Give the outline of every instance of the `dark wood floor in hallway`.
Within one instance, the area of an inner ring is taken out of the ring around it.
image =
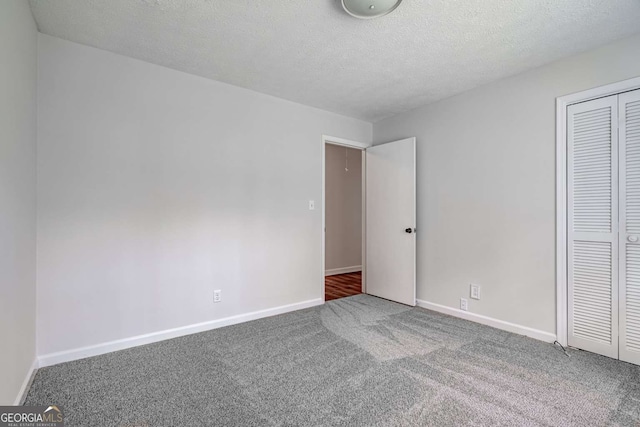
[[[325,276],[325,300],[327,301],[359,294],[362,292],[362,277],[361,272],[356,272],[352,273],[348,273],[329,276]]]

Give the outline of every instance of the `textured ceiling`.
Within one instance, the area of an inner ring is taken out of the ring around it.
[[[32,9],[40,31],[47,34],[331,111],[371,121],[375,121],[504,77],[640,32],[640,0],[405,0],[393,14],[373,20],[357,20],[343,12],[337,0],[31,0]]]

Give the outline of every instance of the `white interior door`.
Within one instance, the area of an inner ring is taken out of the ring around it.
[[[568,270],[568,345],[612,357],[618,358],[618,226],[617,95],[573,105],[568,108],[568,154]]]
[[[619,95],[618,110],[620,118],[619,143],[620,195],[620,226],[619,249],[620,253],[619,286],[620,299],[619,310],[620,317],[619,326],[619,359],[640,365],[640,89]]]
[[[416,238],[415,234],[416,220],[416,188],[415,137],[366,148],[366,263],[367,293],[376,296],[412,306],[416,304]]]

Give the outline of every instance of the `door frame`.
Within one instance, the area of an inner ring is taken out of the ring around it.
[[[557,342],[567,347],[568,337],[568,277],[567,264],[568,260],[567,197],[567,108],[571,105],[634,90],[640,89],[640,77],[634,78],[559,97],[556,98],[556,330]]]
[[[373,145],[372,143],[365,143],[326,135],[322,135],[321,141],[322,143],[322,198],[321,202],[322,218],[322,226],[321,230],[322,236],[322,274],[321,283],[322,299],[325,303],[325,282],[326,260],[326,209],[325,205],[326,199],[326,144],[336,145],[359,150],[362,152],[362,242],[361,266],[362,264],[362,292],[365,293],[366,289],[365,262],[366,264],[366,210],[366,183],[365,179],[366,173],[366,161],[365,150]]]

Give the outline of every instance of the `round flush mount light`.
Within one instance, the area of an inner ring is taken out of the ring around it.
[[[354,17],[361,19],[370,19],[382,16],[390,13],[398,7],[402,0],[341,0],[342,6],[347,13]]]

